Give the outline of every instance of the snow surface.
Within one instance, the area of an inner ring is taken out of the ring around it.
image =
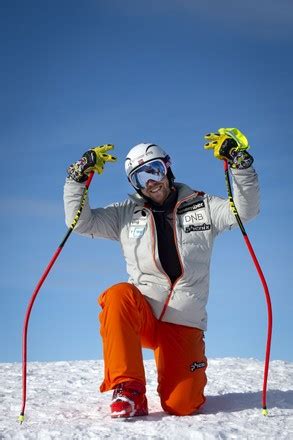
[[[146,359],[145,364],[147,379],[147,392],[150,416],[128,420],[112,420],[109,415],[109,405],[111,398],[111,392],[102,394],[97,390],[103,374],[103,361],[80,361],[48,363],[33,362],[28,364],[28,396],[25,422],[21,425],[17,421],[21,406],[21,364],[0,364],[0,439],[39,439],[43,440],[56,439],[104,439],[108,438],[121,439],[181,439],[207,440],[215,439],[293,439],[293,363],[282,361],[272,361],[270,365],[269,387],[267,397],[269,412],[267,417],[262,415],[261,406],[263,371],[263,363],[252,359],[223,358],[210,360],[207,372],[209,381],[206,389],[207,401],[200,413],[192,416],[180,417],[168,415],[162,411],[156,389],[156,371],[154,361]]]

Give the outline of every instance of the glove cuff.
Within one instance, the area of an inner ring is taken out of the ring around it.
[[[86,181],[88,177],[86,173],[86,171],[90,171],[91,168],[95,166],[96,160],[96,155],[95,151],[91,150],[89,150],[84,153],[82,158],[67,168],[68,176],[70,178],[75,181],[79,183],[85,182]]]
[[[87,161],[85,157],[82,157],[82,158],[73,164],[72,164],[67,168],[68,178],[69,178],[79,183],[85,182],[87,179],[87,177],[84,171]]]
[[[250,167],[254,161],[253,157],[248,153],[244,150],[237,151],[233,150],[232,152],[231,150],[231,158],[228,162],[231,168],[236,169],[246,169]]]

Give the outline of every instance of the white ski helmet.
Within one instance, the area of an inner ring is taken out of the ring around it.
[[[168,170],[169,170],[171,163],[169,155],[160,147],[158,145],[150,143],[141,143],[134,146],[129,152],[125,160],[125,169],[128,179],[131,173],[138,167],[145,163],[155,159],[159,159],[163,160]]]

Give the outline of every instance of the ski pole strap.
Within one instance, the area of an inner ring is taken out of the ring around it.
[[[225,159],[224,164],[225,177],[229,201],[231,209],[236,219],[243,236],[245,242],[261,281],[263,287],[266,300],[267,308],[267,318],[268,316],[266,350],[264,370],[263,384],[262,399],[262,414],[266,416],[268,414],[266,398],[267,392],[267,386],[269,367],[272,333],[272,322],[273,324],[272,308],[269,290],[265,277],[262,270],[255,253],[238,212],[234,202],[231,185],[229,174],[228,162]]]

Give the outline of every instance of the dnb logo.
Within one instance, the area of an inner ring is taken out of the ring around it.
[[[184,218],[184,222],[187,223],[194,223],[201,222],[205,220],[205,216],[204,216],[203,212],[193,213],[195,212],[189,214],[185,214]]]
[[[210,224],[207,224],[207,219],[206,215],[204,211],[197,211],[199,212],[185,213],[183,219],[183,223],[185,232],[188,233],[192,231],[206,231],[210,230],[211,226]]]
[[[211,229],[211,226],[207,216],[207,214],[204,208],[204,202],[200,201],[195,204],[190,206],[190,205],[186,206],[178,211],[180,218],[180,222],[185,232],[188,233],[194,231],[207,231]]]

